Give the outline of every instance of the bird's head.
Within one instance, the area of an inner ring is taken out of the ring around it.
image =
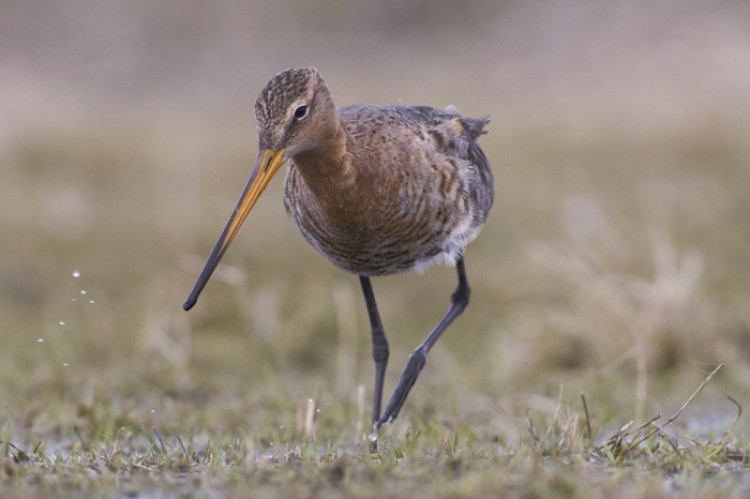
[[[332,136],[338,131],[338,115],[331,95],[323,79],[315,68],[289,69],[275,75],[261,92],[256,101],[255,108],[259,138],[260,150],[284,151],[286,158],[292,158],[298,153],[311,149]]]

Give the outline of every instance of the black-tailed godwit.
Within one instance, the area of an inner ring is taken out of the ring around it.
[[[255,107],[259,137],[259,154],[249,182],[183,308],[189,311],[253,206],[274,174],[288,161],[284,192],[284,207],[305,239],[336,266],[359,276],[371,324],[375,378],[372,415],[373,427],[371,451],[377,450],[377,429],[397,417],[426,360],[429,349],[469,302],[470,290],[464,266],[463,249],[479,234],[493,202],[493,179],[488,160],[477,142],[488,119],[462,117],[455,109],[441,110],[423,106],[399,106],[355,105],[337,108],[327,86],[315,68],[286,70],[273,77],[258,97]],[[381,412],[382,393],[389,349],[369,278],[413,270],[422,271],[436,262],[456,266],[459,279],[446,314],[412,354],[385,409]]]

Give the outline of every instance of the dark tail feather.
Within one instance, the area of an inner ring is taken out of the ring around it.
[[[490,116],[487,116],[479,118],[474,118],[462,117],[460,120],[466,132],[472,139],[476,139],[481,135],[488,133],[484,128],[490,121]]]

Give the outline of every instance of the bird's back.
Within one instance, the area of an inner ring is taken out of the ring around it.
[[[339,108],[340,120],[346,131],[346,151],[356,174],[356,181],[337,192],[333,199],[319,199],[307,187],[293,159],[287,174],[285,202],[287,210],[306,239],[333,263],[345,270],[362,275],[383,275],[412,270],[422,270],[435,263],[453,263],[460,257],[466,244],[476,237],[485,221],[493,201],[493,179],[488,161],[477,141],[489,119],[466,118],[451,110],[442,110],[421,106],[379,106],[357,105]]]

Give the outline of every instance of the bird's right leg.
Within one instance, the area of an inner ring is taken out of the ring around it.
[[[375,383],[373,397],[372,420],[375,429],[380,417],[384,379],[389,355],[389,348],[377,307],[373,291],[369,277],[364,276],[360,276],[360,280],[367,308],[371,326],[371,331],[373,350],[373,357],[375,364]],[[374,438],[371,442],[370,447],[370,452],[377,453],[377,434],[374,432]]]
[[[374,425],[375,429],[394,420],[398,415],[407,397],[426,361],[427,355],[434,344],[451,323],[462,313],[469,301],[471,290],[466,275],[463,258],[460,258],[456,265],[458,277],[458,284],[454,292],[451,296],[451,304],[447,312],[438,324],[419,347],[413,351],[393,393],[380,418]]]

